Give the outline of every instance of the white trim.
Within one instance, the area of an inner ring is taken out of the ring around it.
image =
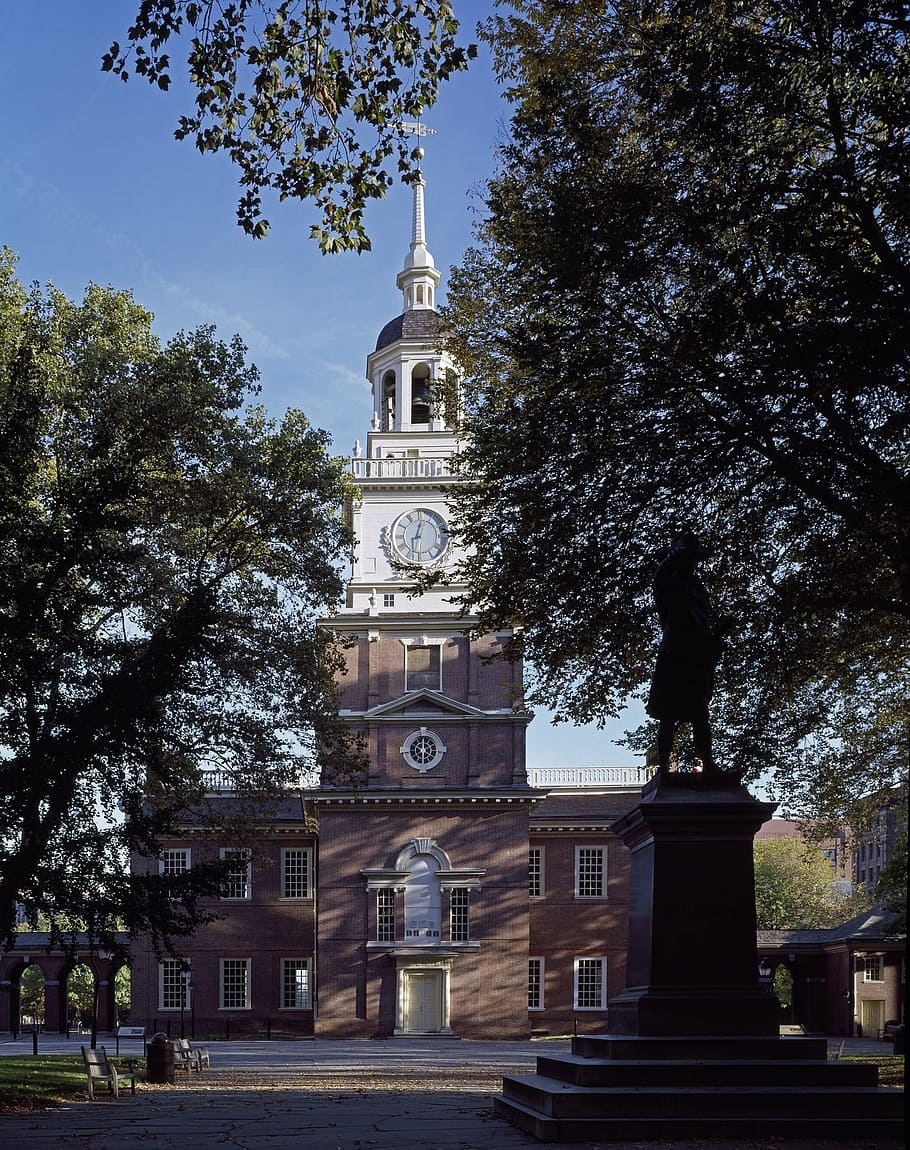
[[[245,902],[251,900],[251,889],[252,883],[250,851],[246,848],[237,848],[228,847],[220,848],[219,856],[222,860],[233,854],[238,864],[246,859],[246,873],[244,881],[244,893],[240,895],[219,895],[221,901]]]
[[[536,900],[543,899],[546,895],[546,847],[542,845],[529,845],[528,851],[529,867],[529,898]],[[536,894],[530,894],[530,860],[532,851],[539,852],[539,864],[538,871],[539,889]]]
[[[528,1011],[540,1011],[545,1009],[545,957],[529,955],[528,960],[528,983],[530,992],[530,965],[533,961],[539,964],[539,999],[538,1004],[534,1006],[528,1005]]]
[[[313,1007],[313,971],[314,965],[313,956],[298,956],[296,957],[283,957],[279,959],[280,987],[279,1009],[285,1011],[311,1011]],[[307,972],[306,987],[307,1005],[301,1006],[290,1006],[285,1003],[285,963],[303,963]]]
[[[422,725],[418,730],[412,732],[405,740],[400,748],[400,752],[408,765],[419,772],[424,773],[438,766],[446,753],[447,749],[439,735]],[[425,762],[419,761],[412,756],[411,749],[417,739],[431,739],[435,745],[435,754],[433,758]]]
[[[193,862],[192,855],[192,849],[188,846],[167,846],[161,852],[158,857],[158,874],[165,874],[165,858],[166,854],[183,854],[186,865],[177,871],[171,868],[170,874],[183,874],[191,868]]]
[[[312,901],[315,896],[315,889],[313,865],[313,847],[283,847],[280,852],[279,901],[302,902]],[[307,888],[307,893],[303,895],[285,895],[286,879],[286,856],[292,852],[301,852],[307,856],[306,868]]]
[[[163,1012],[178,1012],[182,1009],[180,1005],[164,1006],[165,965],[170,964],[176,964],[179,969],[191,969],[189,959],[169,957],[158,961],[158,1011]],[[189,1009],[191,1005],[191,993],[188,980],[183,979],[183,1010]]]
[[[239,957],[231,956],[227,958],[219,958],[219,1011],[243,1011],[252,1009],[251,999],[252,961],[251,957]],[[242,1006],[225,1006],[225,983],[224,978],[225,966],[226,962],[241,962],[246,964],[245,988],[246,992],[246,1003]]]
[[[573,1009],[577,1011],[602,1011],[606,1009],[607,994],[606,985],[606,956],[583,955],[573,958]],[[600,964],[600,1004],[583,1006],[579,1004],[579,967],[582,962],[596,962]]]
[[[574,892],[575,898],[586,901],[606,899],[608,887],[607,882],[607,846],[600,844],[584,844],[575,846],[575,869]],[[601,861],[600,870],[600,882],[601,892],[597,894],[582,894],[580,888],[581,879],[580,856],[582,851],[594,851],[599,852]]]

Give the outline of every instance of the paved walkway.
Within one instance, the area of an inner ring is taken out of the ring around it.
[[[501,1074],[529,1072],[540,1052],[568,1051],[568,1042],[491,1042],[398,1040],[349,1042],[314,1041],[211,1043],[212,1069],[188,1078],[181,1074],[173,1087],[141,1085],[138,1094],[115,1101],[74,1102],[62,1108],[0,1118],[0,1145],[26,1150],[135,1150],[145,1146],[159,1150],[368,1150],[528,1150],[541,1144],[493,1116],[491,1098],[498,1091]],[[716,1150],[767,1150],[768,1142],[717,1141],[709,1143],[680,1143],[680,1150],[704,1145]],[[40,1038],[41,1053],[78,1052],[81,1039]],[[31,1037],[14,1042],[0,1040],[0,1055],[31,1053]],[[890,1050],[886,1043],[848,1039],[846,1050]],[[798,1142],[799,1150],[843,1150],[851,1143]],[[610,1150],[654,1150],[654,1143],[613,1144]],[[869,1140],[852,1144],[856,1150],[873,1150]],[[898,1144],[878,1143],[879,1150],[890,1150]],[[663,1142],[660,1150],[673,1150],[673,1143]],[[785,1144],[776,1139],[775,1150],[784,1150]],[[582,1150],[594,1150],[596,1144],[585,1143]],[[103,1040],[110,1052],[114,1041]]]

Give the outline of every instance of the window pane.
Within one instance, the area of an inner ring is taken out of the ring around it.
[[[543,1005],[543,960],[539,958],[529,958],[528,994],[528,1009],[541,1009]]]
[[[440,647],[436,645],[424,647],[410,646],[406,648],[406,690],[424,689],[440,690]]]
[[[388,889],[379,889],[377,893],[377,940],[383,942],[394,942],[396,937],[395,916],[395,891]]]
[[[543,893],[543,848],[529,848],[529,897],[541,897]]]
[[[282,853],[283,870],[282,879],[282,898],[310,898],[310,851],[306,849],[285,849]]]
[[[603,1007],[603,959],[598,958],[586,959],[576,959],[577,966],[576,985],[576,1007],[597,1009]]]
[[[162,852],[160,858],[160,872],[165,875],[173,875],[182,873],[189,869],[190,861],[190,853],[188,849],[167,849]]]
[[[311,1004],[310,989],[310,959],[287,959],[282,961],[282,1007],[287,1008],[296,1008],[309,1009]]]
[[[577,849],[577,883],[576,894],[580,897],[602,897],[604,893],[604,848],[599,847]]]
[[[233,860],[234,865],[230,868],[222,884],[221,897],[225,899],[246,899],[250,897],[250,888],[249,875],[250,869],[248,852],[242,849],[226,848],[221,851],[222,858]]]
[[[240,1009],[249,1007],[249,959],[222,959],[221,963],[222,971],[221,1006],[225,1009]]]
[[[468,893],[466,889],[459,888],[450,891],[450,941],[469,941]]]
[[[189,1007],[189,991],[188,986],[189,980],[185,975],[188,971],[188,963],[182,959],[169,958],[164,960],[159,964],[160,974],[160,1010],[177,1010]]]

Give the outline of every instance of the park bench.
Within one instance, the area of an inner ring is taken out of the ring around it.
[[[82,1046],[81,1051],[88,1079],[88,1092],[90,1100],[94,1100],[94,1089],[97,1082],[106,1083],[115,1100],[119,1098],[120,1082],[130,1081],[132,1094],[136,1092],[136,1076],[134,1067],[130,1065],[126,1071],[110,1061],[103,1046],[95,1050]]]
[[[205,1047],[193,1047],[186,1038],[177,1038],[173,1040],[175,1051],[175,1068],[179,1069],[201,1071],[203,1065],[210,1066],[209,1050]]]
[[[140,1040],[142,1044],[142,1054],[145,1055],[145,1046],[146,1032],[145,1027],[133,1026],[124,1026],[118,1027],[115,1031],[115,1056],[119,1056],[120,1052],[120,1043],[121,1039],[131,1039]]]

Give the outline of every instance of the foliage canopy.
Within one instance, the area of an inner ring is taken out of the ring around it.
[[[819,847],[795,837],[782,837],[755,841],[754,849],[755,889],[757,924],[759,930],[804,929],[830,928],[848,920],[868,905],[868,898],[850,895],[843,884],[838,882],[829,862]]]
[[[338,559],[349,538],[337,512],[347,488],[341,465],[326,456],[326,437],[292,410],[279,425],[243,402],[256,390],[256,369],[246,364],[239,339],[226,346],[208,328],[177,335],[163,346],[151,331],[151,317],[126,293],[89,285],[82,303],[18,284],[10,252],[0,253],[0,648],[0,937],[15,928],[17,902],[59,931],[90,929],[96,941],[113,945],[116,929],[148,930],[156,940],[186,933],[201,914],[200,895],[217,893],[221,865],[204,863],[183,875],[129,874],[128,851],[154,856],[183,809],[199,806],[202,822],[215,819],[204,802],[206,771],[221,770],[252,806],[282,793],[315,763],[317,737],[328,768],[353,762],[334,715],[333,658],[315,624],[316,614],[340,594]]]
[[[524,652],[539,672],[531,695],[571,720],[605,719],[647,682],[656,650],[650,582],[662,548],[686,528],[704,537],[716,555],[704,572],[719,611],[736,619],[714,704],[717,759],[754,777],[766,773],[794,816],[842,818],[859,797],[905,779],[910,715],[905,688],[910,652],[910,223],[905,181],[910,155],[910,60],[906,6],[877,0],[767,0],[618,2],[521,0],[484,27],[514,112],[474,248],[452,278],[448,312],[453,348],[467,374],[465,473],[479,481],[464,491],[460,508],[462,539],[475,550],[465,570],[484,627],[518,622]],[[648,729],[632,741],[643,750],[653,738]]]
[[[263,215],[262,192],[271,188],[282,198],[311,199],[323,216],[310,230],[323,252],[370,249],[363,223],[365,204],[384,195],[392,182],[390,159],[405,180],[416,177],[418,154],[402,122],[418,118],[435,103],[440,84],[467,65],[477,48],[458,44],[459,25],[449,0],[256,0],[142,0],[123,49],[116,40],[102,59],[102,68],[127,80],[132,71],[165,90],[170,86],[171,61],[168,51],[172,43],[188,37],[188,78],[196,90],[194,114],[180,116],[175,137],[193,139],[201,153],[225,152],[240,171],[241,196],[237,211],[239,224],[253,237],[264,237],[269,225]]]

